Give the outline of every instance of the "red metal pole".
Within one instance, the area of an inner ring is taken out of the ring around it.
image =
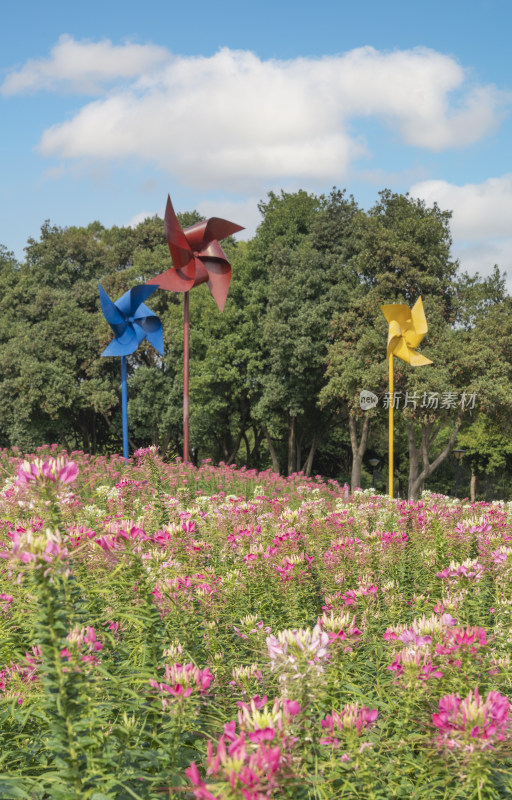
[[[183,410],[183,462],[189,462],[189,291],[184,292],[184,387]]]

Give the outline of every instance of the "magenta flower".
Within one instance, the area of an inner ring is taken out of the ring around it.
[[[432,677],[435,678],[441,678],[443,674],[432,662],[430,655],[423,650],[413,647],[409,647],[397,653],[393,662],[387,669],[396,673],[398,677],[403,676],[410,681],[421,680],[427,680]]]
[[[462,650],[473,654],[477,653],[479,649],[487,645],[486,632],[483,628],[476,626],[469,626],[464,629],[455,627],[448,630],[445,635],[443,642],[436,647],[436,653],[441,654],[450,654]]]
[[[453,583],[461,579],[465,579],[471,581],[480,581],[484,575],[485,569],[481,563],[476,559],[468,559],[460,563],[452,561],[449,566],[442,571],[437,573],[437,577]]]
[[[99,664],[99,660],[95,654],[103,649],[103,644],[97,639],[95,629],[90,626],[83,628],[76,626],[68,635],[66,638],[70,645],[74,646],[80,655],[81,662]],[[61,657],[66,658],[69,662],[72,658],[72,650],[66,647],[60,653]]]
[[[339,746],[339,740],[333,736],[336,733],[349,730],[355,730],[358,735],[376,721],[378,717],[378,713],[377,709],[371,709],[365,706],[356,704],[346,704],[341,712],[334,711],[324,719],[321,722],[322,727],[328,730],[330,736],[320,740],[320,744],[330,744],[334,746]]]
[[[301,708],[300,704],[296,701],[290,700],[283,700],[283,706],[285,714],[290,717],[293,717],[300,713],[301,713]]]
[[[234,740],[228,741],[225,735],[221,735],[215,747],[210,740],[207,745],[207,780],[202,779],[196,765],[192,762],[185,772],[194,787],[192,791],[197,800],[218,800],[224,796],[239,796],[245,800],[263,800],[278,795],[280,773],[289,770],[290,755],[280,745],[270,746],[266,744],[266,732],[260,731],[259,736],[247,739],[244,732]],[[209,777],[214,778],[214,783],[207,783]]]
[[[43,485],[47,483],[62,484],[68,484],[74,482],[78,474],[78,467],[74,461],[69,461],[64,457],[60,456],[56,458],[51,457],[45,461],[37,457],[32,463],[26,460],[19,467],[16,482],[19,487],[26,487],[31,484],[38,485]]]
[[[489,692],[485,700],[481,698],[477,687],[474,692],[470,692],[462,701],[459,695],[452,694],[443,696],[439,702],[439,712],[432,715],[432,722],[439,732],[437,743],[439,747],[445,747],[449,749],[464,749],[470,752],[477,750],[494,749],[496,745],[508,739],[510,730],[510,721],[509,717],[510,705],[508,698],[495,691]]]
[[[189,698],[194,692],[202,695],[206,694],[213,679],[213,676],[207,667],[201,670],[192,663],[188,663],[183,665],[179,664],[166,665],[164,674],[165,682],[159,682],[153,679],[149,681],[151,687],[158,690],[161,694],[162,704],[164,710],[169,704],[169,696],[176,698]]]
[[[55,560],[65,560],[68,555],[67,548],[63,547],[62,538],[60,532],[48,529],[43,533],[36,532],[31,529],[26,530],[22,529],[16,529],[12,534],[12,548],[9,550],[4,550],[0,551],[0,558],[9,559],[18,559],[23,563],[35,562],[39,559],[45,562],[49,563]]]

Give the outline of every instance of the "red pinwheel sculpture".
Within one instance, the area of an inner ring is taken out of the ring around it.
[[[127,380],[126,356],[134,352],[145,338],[154,347],[162,356],[164,353],[163,333],[161,321],[143,302],[159,287],[155,286],[139,285],[129,290],[114,303],[99,283],[100,304],[105,318],[113,330],[115,337],[100,355],[105,356],[121,356],[122,412],[123,444],[123,454],[126,461],[128,457]]]
[[[187,293],[191,289],[203,283],[207,283],[220,311],[223,312],[228,293],[231,276],[231,268],[218,240],[240,231],[243,227],[223,219],[214,217],[195,224],[183,230],[176,216],[169,195],[168,197],[164,221],[167,240],[174,266],[170,269],[148,281],[147,284],[158,284],[160,288],[170,291]]]
[[[169,195],[168,197],[164,221],[167,240],[173,263],[173,267],[146,282],[151,285],[157,284],[161,289],[184,293],[184,434],[183,457],[186,462],[189,458],[189,431],[188,426],[189,406],[189,290],[203,283],[207,283],[220,311],[223,312],[228,293],[231,276],[231,267],[218,241],[243,229],[243,227],[223,219],[214,217],[195,224],[183,230],[176,216]]]

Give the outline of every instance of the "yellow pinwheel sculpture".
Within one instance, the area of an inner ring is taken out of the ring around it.
[[[416,348],[427,332],[428,328],[421,297],[419,297],[412,309],[402,304],[393,304],[381,306],[384,315],[389,324],[388,334],[387,355],[389,368],[389,495],[393,498],[393,470],[394,466],[393,447],[393,410],[394,406],[393,391],[393,355],[414,366],[419,366],[431,364],[431,360],[416,352]]]
[[[412,309],[402,304],[394,304],[381,306],[384,315],[389,324],[387,353],[388,359],[391,353],[405,361],[413,366],[420,366],[432,363],[432,361],[419,353],[415,350],[427,332],[428,328],[421,297],[419,297]]]

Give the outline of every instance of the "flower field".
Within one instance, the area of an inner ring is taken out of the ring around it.
[[[335,482],[217,467],[163,463],[152,449],[138,452],[126,467],[122,459],[60,453],[53,445],[25,458],[12,451],[1,451],[0,530],[0,798],[87,800],[170,798],[224,800],[376,798],[483,799],[512,797],[512,710],[510,706],[512,634],[512,529],[508,504],[466,503],[427,493],[417,504],[356,491],[353,495]]]

